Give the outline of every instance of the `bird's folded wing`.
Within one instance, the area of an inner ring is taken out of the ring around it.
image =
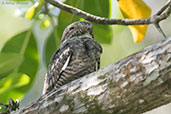
[[[96,64],[95,62],[96,68],[96,72],[100,67],[100,54],[102,53],[102,49],[101,45],[99,45],[96,41],[91,39],[92,40],[88,39],[82,39],[85,40],[84,43],[85,46],[88,52],[90,49],[90,53],[93,53],[93,56],[97,55],[96,58]]]
[[[54,84],[59,80],[60,76],[61,73],[65,70],[68,65],[69,65],[72,54],[72,50],[69,45],[66,45],[62,48],[61,48],[57,51],[56,52],[52,57],[51,60],[48,70],[48,71],[45,78],[44,85],[43,94],[52,89],[52,87],[53,89],[55,85]]]

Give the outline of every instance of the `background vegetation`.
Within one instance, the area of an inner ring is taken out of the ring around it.
[[[49,15],[46,14],[46,10],[40,10],[38,5],[33,16],[33,20],[28,19],[30,15],[26,16],[27,20],[25,17],[25,13],[29,11],[35,4],[36,0],[22,0],[18,3],[15,1],[1,0],[0,3],[0,80],[0,102],[7,103],[9,98],[16,99],[21,99],[21,106],[24,106],[40,96],[42,91],[44,76],[51,56],[59,46],[62,33],[65,27],[74,21],[83,20],[83,19],[68,13],[52,6],[48,4],[49,10]],[[113,25],[101,25],[93,23],[94,30],[95,36],[95,40],[99,42],[103,47],[103,52],[101,62],[101,67],[102,67],[115,62],[127,56],[140,50],[149,45],[157,42],[163,39],[161,35],[153,26],[149,26],[145,37],[142,42],[138,43],[134,43],[130,32],[127,26]],[[68,0],[64,2],[76,7],[82,9],[87,12],[100,16],[110,18],[123,18],[122,14],[118,6],[117,1],[113,0]],[[160,0],[156,2],[155,0],[144,0],[149,6],[152,10],[152,15],[168,0]],[[167,36],[171,36],[170,30],[171,28],[171,17],[161,23],[163,29]],[[168,107],[168,113],[171,113],[171,111]]]

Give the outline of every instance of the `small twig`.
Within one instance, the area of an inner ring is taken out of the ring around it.
[[[126,25],[137,25],[148,24],[152,24],[156,23],[156,19],[157,21],[161,21],[168,17],[170,15],[170,11],[168,9],[163,15],[162,13],[163,11],[169,7],[170,7],[171,2],[170,0],[155,14],[162,14],[159,16],[154,15],[148,18],[136,19],[110,19],[106,18],[93,15],[81,10],[71,6],[65,4],[57,0],[46,0],[46,1],[59,8],[66,11],[78,16],[92,22],[99,24],[112,25],[110,24]]]
[[[160,10],[156,12],[156,15],[159,15],[170,6],[168,5],[171,5],[171,0],[168,0],[167,4],[166,2],[165,4]]]
[[[48,9],[47,2],[45,1],[43,9],[43,13],[46,14],[48,14]]]
[[[155,26],[159,32],[160,33],[162,34],[164,38],[168,38],[167,37],[164,32],[161,28],[159,24],[159,23],[153,25],[155,25]]]
[[[159,32],[160,33],[161,33],[164,38],[168,38],[167,37],[164,32],[161,28],[159,24],[161,21],[162,20],[166,19],[167,18],[167,14],[168,16],[171,12],[171,1],[169,0],[158,12],[154,15],[153,16],[151,19],[153,20],[153,23]],[[159,17],[157,21],[156,17]],[[163,11],[166,10],[165,12]]]

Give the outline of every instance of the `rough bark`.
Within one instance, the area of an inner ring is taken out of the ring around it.
[[[53,91],[46,95],[42,96],[37,100],[33,102],[29,105],[20,110],[19,110],[18,114],[54,114],[63,113],[67,114],[76,113],[83,114],[81,113],[96,114],[106,113],[125,114],[139,114],[148,111],[165,104],[171,102],[171,37],[166,40],[158,43],[148,47],[143,50],[128,57],[108,66],[101,69],[98,72],[92,73],[63,86],[59,89]]]

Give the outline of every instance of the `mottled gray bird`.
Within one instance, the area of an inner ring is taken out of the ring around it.
[[[44,84],[43,94],[45,94],[52,90],[54,88],[58,88],[63,85],[71,81],[90,73],[95,71],[99,69],[100,65],[100,55],[102,52],[102,47],[94,40],[93,27],[89,22],[85,21],[79,21],[73,23],[67,27],[64,31],[60,47],[55,53],[52,57],[51,60],[48,70],[48,71],[45,77]]]

